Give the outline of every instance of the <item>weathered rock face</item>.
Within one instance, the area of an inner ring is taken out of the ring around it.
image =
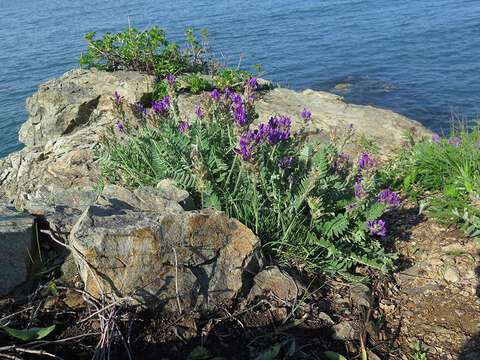
[[[13,207],[8,205],[7,199],[0,197],[0,247],[2,251],[0,258],[0,296],[6,295],[19,285],[26,281],[29,268],[28,263],[28,255],[32,243],[34,218],[28,214],[20,213]]]
[[[376,139],[375,143],[383,152],[391,150],[393,146],[399,146],[404,139],[405,130],[409,130],[415,138],[435,135],[418,122],[407,118],[391,111],[372,107],[345,103],[342,97],[334,94],[307,89],[301,92],[281,88],[277,88],[266,93],[262,100],[257,103],[256,109],[259,114],[258,122],[265,122],[273,114],[286,114],[291,117],[293,132],[298,131],[303,127],[308,133],[317,133],[320,140],[325,138],[328,134],[336,129],[348,128],[351,123],[358,135],[362,135],[369,139]],[[312,113],[312,120],[306,121],[299,114],[304,107]]]
[[[39,86],[37,93],[27,100],[27,107],[30,117],[22,127],[19,133],[19,140],[29,147],[43,146],[50,140],[73,132],[80,126],[91,122],[96,117],[104,102],[117,91],[128,101],[135,103],[150,95],[152,91],[155,77],[129,71],[121,71],[117,73],[104,72],[93,69],[89,71],[80,69],[75,69],[65,74],[59,79],[52,79]]]
[[[183,309],[210,309],[224,299],[231,298],[248,289],[249,281],[258,270],[263,261],[259,239],[247,228],[236,220],[227,218],[224,213],[211,209],[185,212],[175,201],[169,200],[157,196],[153,202],[159,205],[162,199],[163,203],[156,211],[152,208],[136,209],[128,203],[118,199],[101,196],[96,203],[85,210],[70,233],[69,243],[80,252],[85,261],[75,256],[86,291],[99,298],[101,295],[117,297],[130,296],[143,305],[163,304],[168,308],[177,309],[177,293]],[[146,188],[147,192],[154,192],[159,189]],[[124,189],[122,199],[129,197]],[[130,193],[130,199],[136,196]]]

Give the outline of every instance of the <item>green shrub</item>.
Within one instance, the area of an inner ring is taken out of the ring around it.
[[[480,129],[478,125],[464,131],[454,131],[450,137],[443,139],[436,135],[431,138],[416,142],[410,137],[403,145],[402,149],[386,169],[384,175],[384,180],[394,184],[399,187],[416,200],[422,200],[425,208],[431,216],[436,218],[442,223],[446,225],[457,223],[471,236],[476,237],[480,236]]]
[[[218,74],[217,73],[215,84],[217,88],[224,92],[227,87],[231,90],[236,91],[241,91],[244,87],[249,78],[253,76],[252,74],[244,70],[238,69],[225,69]]]
[[[198,72],[196,73],[191,73],[187,78],[186,76],[185,81],[187,84],[191,93],[196,94],[208,89],[209,85],[208,81],[201,77],[200,73]]]
[[[207,71],[210,59],[205,58],[206,49],[194,38],[192,29],[187,30],[187,46],[183,50],[174,42],[170,43],[166,38],[166,32],[155,26],[147,30],[141,32],[133,28],[128,28],[123,32],[113,34],[107,33],[98,40],[93,39],[97,33],[93,32],[85,35],[88,45],[86,52],[79,59],[80,66],[89,68],[93,67],[108,71],[123,70],[136,70],[158,75],[162,77],[168,74],[178,74],[191,71]]]
[[[348,269],[357,264],[364,264],[386,271],[392,268],[394,256],[385,252],[378,238],[385,235],[385,223],[379,219],[389,205],[397,202],[396,194],[386,190],[379,195],[377,172],[373,166],[373,160],[366,153],[354,164],[334,144],[305,143],[300,136],[294,137],[290,134],[291,120],[286,116],[276,116],[255,128],[250,126],[256,115],[253,102],[257,84],[256,79],[249,79],[242,94],[227,91],[223,96],[215,88],[197,111],[191,124],[178,118],[175,103],[175,81],[171,78],[167,83],[170,95],[153,104],[152,111],[142,117],[143,131],[133,131],[133,119],[126,119],[122,100],[119,96],[114,100],[121,119],[109,137],[103,137],[99,159],[105,182],[131,184],[135,187],[154,186],[163,178],[169,178],[191,193],[199,207],[215,207],[238,219],[258,234],[266,248],[275,253],[281,263],[298,266],[307,270],[349,276]],[[304,109],[301,116],[307,117],[311,115]],[[353,129],[346,129],[347,138]]]

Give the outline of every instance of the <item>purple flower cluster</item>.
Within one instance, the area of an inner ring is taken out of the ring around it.
[[[342,165],[346,164],[350,158],[350,156],[348,155],[346,155],[342,152],[339,156],[337,160],[333,163],[333,171],[335,171],[340,168],[342,167]]]
[[[291,165],[292,161],[292,156],[288,157],[285,157],[281,159],[279,163],[279,167],[283,169]]]
[[[148,115],[147,114],[146,108],[140,103],[138,103],[137,106],[137,110],[144,116]]]
[[[256,78],[254,76],[253,78],[249,78],[247,85],[249,87],[253,90],[256,90],[258,87],[258,82]]]
[[[200,107],[198,106],[196,106],[195,110],[195,114],[197,115],[199,119],[203,119],[204,117],[204,115]]]
[[[377,202],[383,202],[387,205],[391,205],[398,206],[399,202],[398,194],[396,192],[392,192],[390,189],[386,189],[381,192],[381,193],[378,199],[377,198]]]
[[[169,74],[167,75],[166,75],[165,79],[167,80],[167,84],[170,86],[171,86],[175,85],[176,79],[174,75],[170,74]]]
[[[290,132],[289,129],[291,125],[291,120],[287,116],[283,116],[278,119],[273,116],[266,125],[262,123],[258,125],[258,128],[252,131],[248,130],[246,134],[240,136],[239,143],[240,147],[233,150],[238,154],[241,155],[243,161],[253,161],[252,156],[256,148],[266,142],[273,145],[277,144],[278,142],[288,140],[290,136]]]
[[[383,237],[387,234],[386,233],[385,222],[382,220],[377,220],[373,221],[370,221],[366,222],[366,226],[370,229],[370,233],[371,235],[375,235],[377,234]]]
[[[363,184],[363,179],[360,177],[359,177],[355,186],[355,190],[354,193],[356,197],[360,199],[367,196],[368,195],[368,191],[364,189]]]
[[[121,97],[117,91],[115,91],[115,92],[114,96],[115,94],[114,104],[117,106],[121,105],[120,104],[120,99]]]
[[[180,133],[184,133],[190,129],[191,129],[192,125],[190,124],[186,121],[182,122],[180,122],[179,125],[178,130]]]
[[[121,124],[120,120],[117,120],[116,125],[117,123],[118,130],[123,133],[125,133],[125,131],[122,124]]]
[[[216,89],[213,89],[211,93],[211,97],[216,101],[219,101],[221,97],[221,95],[219,91],[215,88]]]
[[[161,101],[153,101],[152,104],[152,109],[155,113],[160,114],[161,114],[168,111],[170,106],[170,97],[167,95],[165,95]]]
[[[402,144],[402,147],[408,147],[409,146],[409,142],[408,141],[404,141]]]
[[[368,169],[372,167],[374,163],[374,159],[369,157],[368,154],[364,153],[360,159],[358,159],[358,168],[363,169]]]
[[[218,103],[220,103],[224,106],[229,109],[233,117],[241,128],[248,126],[248,117],[247,113],[246,104],[242,99],[242,95],[237,93],[233,92],[227,87],[225,89],[225,93],[223,99],[220,93],[217,89],[212,90],[210,97]],[[249,96],[247,102],[249,101],[251,106],[255,96]],[[251,82],[254,84],[256,82]]]
[[[311,112],[307,111],[305,107],[301,112],[301,116],[306,120],[310,120],[311,118]]]
[[[449,144],[453,146],[460,147],[464,146],[463,145],[463,139],[459,137],[457,137],[454,139],[450,138],[449,140]]]

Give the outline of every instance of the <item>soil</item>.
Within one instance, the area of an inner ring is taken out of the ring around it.
[[[241,299],[223,304],[213,313],[167,313],[160,308],[148,310],[112,306],[96,313],[101,306],[82,294],[81,290],[58,288],[58,295],[53,296],[48,285],[42,285],[25,299],[0,298],[0,322],[14,328],[45,327],[56,323],[56,329],[44,339],[31,342],[17,340],[0,331],[0,358],[21,359],[34,359],[59,357],[65,359],[89,359],[94,358],[128,359],[127,346],[134,359],[212,359],[216,356],[228,359],[328,359],[324,352],[333,351],[342,354],[348,359],[361,359],[362,343],[370,359],[420,360],[423,352],[427,359],[452,359],[469,360],[480,359],[480,321],[479,250],[474,241],[457,229],[442,227],[433,220],[418,214],[419,208],[413,203],[405,199],[398,207],[384,216],[390,230],[385,239],[385,247],[399,254],[398,268],[394,273],[386,275],[361,267],[354,270],[359,274],[371,276],[370,293],[355,295],[353,285],[339,279],[298,273],[285,269],[317,291],[309,297],[290,302],[266,294],[251,301]],[[279,352],[277,357],[259,356],[270,350]],[[418,352],[413,346],[417,341],[421,348]],[[54,279],[54,272],[44,282]]]

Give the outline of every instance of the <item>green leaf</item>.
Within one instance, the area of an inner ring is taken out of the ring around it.
[[[329,351],[325,351],[324,354],[328,359],[333,360],[348,360],[345,357],[335,352]]]
[[[29,341],[41,339],[45,337],[55,329],[55,325],[51,325],[53,326],[42,328],[34,327],[29,329],[21,330],[14,329],[6,326],[0,326],[0,328],[4,330],[12,336],[16,338],[20,339],[24,341]]]
[[[190,360],[205,360],[211,358],[211,356],[207,349],[202,346],[196,346],[188,356],[187,359]]]
[[[275,360],[277,357],[281,349],[281,345],[277,344],[272,347],[261,354],[254,359],[257,360]]]

